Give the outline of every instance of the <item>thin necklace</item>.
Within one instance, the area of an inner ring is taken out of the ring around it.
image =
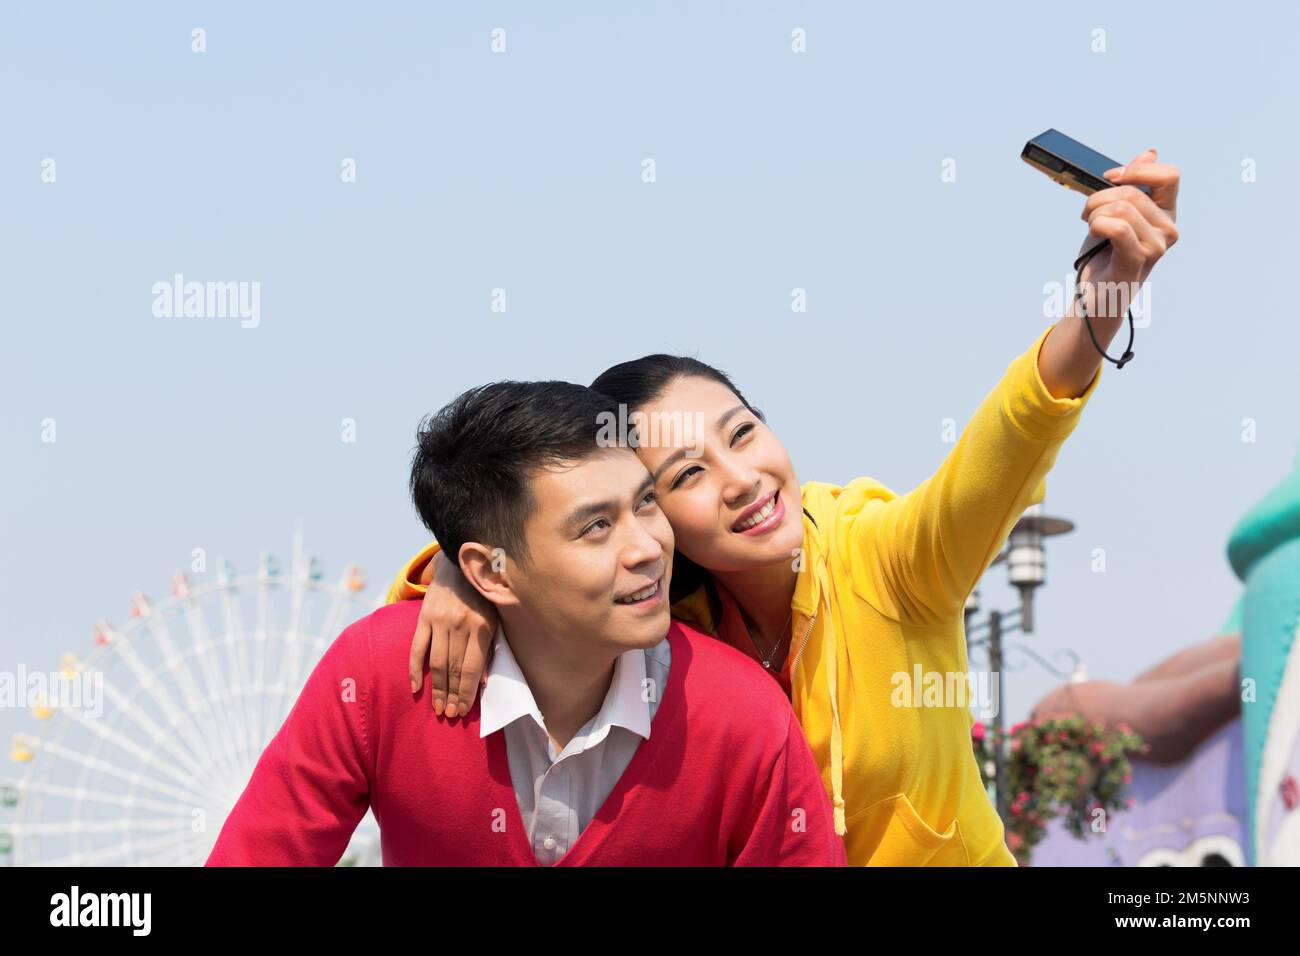
[[[751,643],[758,654],[763,667],[770,671],[773,666],[773,662],[787,635],[792,622],[793,608],[790,613],[770,652],[764,657],[754,641],[754,633],[750,632]]]

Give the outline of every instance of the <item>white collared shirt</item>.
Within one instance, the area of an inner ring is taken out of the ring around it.
[[[579,730],[558,755],[532,694],[499,624],[480,704],[480,737],[504,730],[512,781],[530,844],[539,863],[552,865],[566,853],[609,796],[642,740],[650,737],[651,723],[668,678],[671,656],[668,638],[650,649],[626,651],[617,659],[611,684],[598,713]]]

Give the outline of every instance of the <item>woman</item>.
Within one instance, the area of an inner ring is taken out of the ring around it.
[[[850,865],[1015,865],[972,755],[970,701],[914,699],[909,682],[937,674],[944,687],[968,673],[963,622],[964,602],[1025,508],[1043,499],[1045,477],[1100,379],[1101,354],[1124,321],[1127,297],[1090,321],[1098,343],[1074,307],[1013,362],[996,388],[985,399],[936,473],[903,497],[866,477],[842,487],[810,481],[801,488],[784,446],[725,374],[693,359],[656,355],[612,367],[591,384],[599,392],[654,421],[703,420],[705,428],[690,450],[671,442],[645,442],[636,450],[653,476],[659,501],[676,534],[673,614],[743,651],[767,668],[786,690],[822,771]],[[399,575],[389,600],[415,597],[429,586],[411,655],[411,688],[420,687],[426,651],[433,674],[435,707],[455,716],[468,713],[496,623],[490,608],[459,579],[459,570],[437,556],[436,543],[418,554]],[[1082,217],[1090,223],[1084,249],[1108,238],[1112,245],[1085,268],[1084,289],[1103,283],[1141,283],[1178,234],[1174,225],[1178,172],[1149,150],[1107,178],[1126,185],[1090,195]]]

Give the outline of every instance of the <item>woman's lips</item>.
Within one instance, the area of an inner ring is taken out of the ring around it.
[[[785,517],[785,508],[777,490],[766,500],[751,507],[732,527],[733,533],[751,536],[759,536],[779,527]],[[762,514],[761,519],[746,528],[740,526],[749,521]]]

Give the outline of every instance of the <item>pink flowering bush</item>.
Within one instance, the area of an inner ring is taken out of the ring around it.
[[[1008,791],[1007,844],[1022,864],[1027,863],[1034,846],[1041,841],[1047,822],[1061,816],[1066,829],[1079,840],[1091,832],[1098,808],[1108,816],[1134,804],[1126,791],[1133,778],[1128,754],[1146,750],[1142,738],[1124,723],[1111,729],[1077,715],[1057,715],[1015,724],[1004,736],[1005,780]],[[977,720],[972,727],[972,745],[986,785],[993,781],[994,732]]]

